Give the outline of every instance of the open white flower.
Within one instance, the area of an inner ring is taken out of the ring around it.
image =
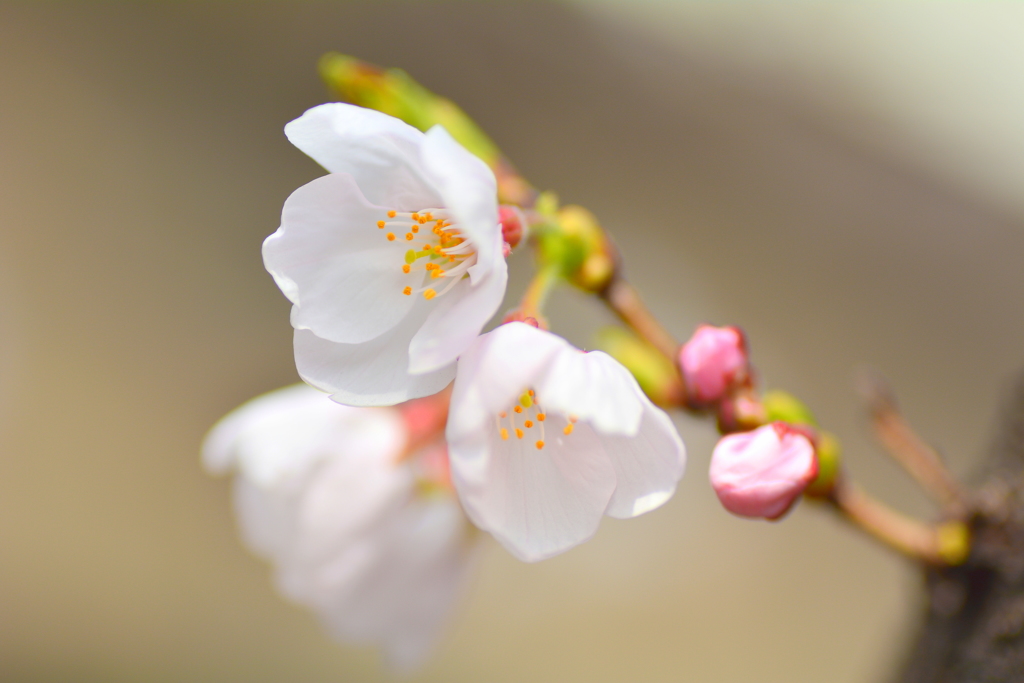
[[[424,133],[386,114],[346,104],[334,103],[314,107],[284,128],[289,140],[331,173],[296,190],[284,204],[281,227],[263,243],[265,266],[291,302],[297,366],[301,377],[339,402],[355,405],[389,405],[438,392],[454,378],[454,360],[475,338],[500,305],[507,283],[494,175],[485,163],[462,147],[439,125]]]
[[[450,490],[436,484],[430,466],[417,468],[436,453],[421,453],[419,458],[401,459],[408,447],[405,427],[397,409],[342,407],[307,385],[297,385],[259,397],[232,412],[212,429],[203,446],[204,464],[215,473],[236,470],[235,501],[243,536],[252,550],[273,562],[278,586],[287,597],[314,610],[337,639],[354,643],[370,643],[383,646],[392,665],[407,669],[419,663],[434,643],[464,581],[473,553],[473,531]],[[439,440],[433,448],[445,448]]]
[[[671,497],[685,467],[685,448],[668,416],[646,398],[627,369],[603,352],[581,353],[558,336],[515,321],[478,338],[459,360],[446,433],[449,444],[452,478],[467,513],[477,526],[492,533],[512,554],[527,562],[547,558],[587,540],[596,532],[602,515],[628,519],[660,506]]]

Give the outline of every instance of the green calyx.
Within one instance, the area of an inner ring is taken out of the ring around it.
[[[802,425],[816,427],[817,421],[808,407],[793,395],[781,390],[773,390],[765,393],[761,400],[769,421],[781,421],[796,425]]]
[[[813,497],[825,497],[833,490],[841,469],[841,444],[835,436],[828,432],[818,432],[815,447],[815,453],[818,464],[818,474],[805,490],[805,495]]]
[[[533,229],[536,237],[537,255],[541,266],[556,266],[562,278],[587,292],[598,293],[605,289],[614,275],[615,264],[610,243],[595,217],[583,207],[572,205],[556,209],[550,204],[555,201],[551,195],[540,195],[546,206],[538,202],[539,213],[545,219]]]

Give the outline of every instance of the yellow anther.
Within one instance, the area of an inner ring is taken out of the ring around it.
[[[439,278],[444,276],[445,272],[445,271],[439,268],[433,272],[431,276],[433,278]]]
[[[534,390],[531,389],[526,392],[530,395],[528,396],[534,397],[535,395],[535,394]]]
[[[517,438],[522,439],[524,435],[523,431],[521,429],[517,428],[516,427],[515,431]]]
[[[394,218],[397,215],[396,212],[397,211],[391,210],[387,212],[387,216],[390,218]]]
[[[523,410],[521,406],[518,405],[513,407],[514,413],[521,414]]]
[[[524,422],[524,426],[527,428],[532,428],[533,424],[533,422],[529,420],[527,420]]]
[[[439,268],[439,266],[435,263],[427,263],[424,268],[428,271],[432,271]]]
[[[502,439],[504,440],[508,440],[509,436],[508,431],[506,428],[501,428],[500,433]]]
[[[507,416],[507,412],[503,411],[499,413],[500,418],[506,418]]]
[[[520,404],[525,408],[529,408],[533,405],[533,401],[530,393],[524,393],[519,399]]]
[[[436,291],[433,289],[428,289],[422,294],[427,301],[433,299],[436,295]]]
[[[430,212],[426,212],[428,213],[424,214],[425,221],[429,221],[433,220],[433,216]]]
[[[419,226],[417,225],[413,225],[411,229],[412,232],[414,233],[418,233],[419,231]]]
[[[424,216],[417,216],[416,219],[420,224],[422,224],[426,223],[428,219]]]
[[[536,443],[536,448],[539,450],[544,448],[545,442],[542,440],[538,440]]]
[[[405,234],[405,239],[408,241],[412,241],[414,237],[412,232]]]
[[[407,295],[411,295],[412,291],[412,289],[410,286],[406,286],[403,290],[403,294]]]
[[[572,424],[567,424],[563,430],[564,434],[569,435],[572,433],[574,428]]]
[[[386,222],[382,220],[377,222],[377,226],[379,229],[383,229],[385,226]]]
[[[395,234],[391,232],[388,232],[386,236],[389,241],[394,241],[396,238]]]
[[[578,421],[578,417],[571,414],[568,418],[569,422],[574,424]]]
[[[546,414],[542,413],[538,413],[536,417],[538,421],[543,422],[546,420]]]
[[[419,219],[419,215],[417,212],[413,212],[411,215],[412,220],[416,221],[417,220]]]
[[[407,274],[411,272],[411,266],[408,264],[404,264],[402,267],[403,272]]]

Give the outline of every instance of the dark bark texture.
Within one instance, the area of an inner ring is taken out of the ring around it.
[[[1009,401],[982,484],[975,494],[972,515],[973,544],[969,560],[960,567],[927,570],[927,612],[917,640],[910,653],[899,681],[903,683],[1024,683],[1024,379],[1022,375],[1018,380]]]

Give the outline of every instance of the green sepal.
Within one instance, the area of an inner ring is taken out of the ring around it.
[[[762,398],[762,402],[768,421],[781,421],[796,425],[817,426],[817,422],[813,414],[805,404],[788,392],[777,390],[772,390],[765,393]]]

